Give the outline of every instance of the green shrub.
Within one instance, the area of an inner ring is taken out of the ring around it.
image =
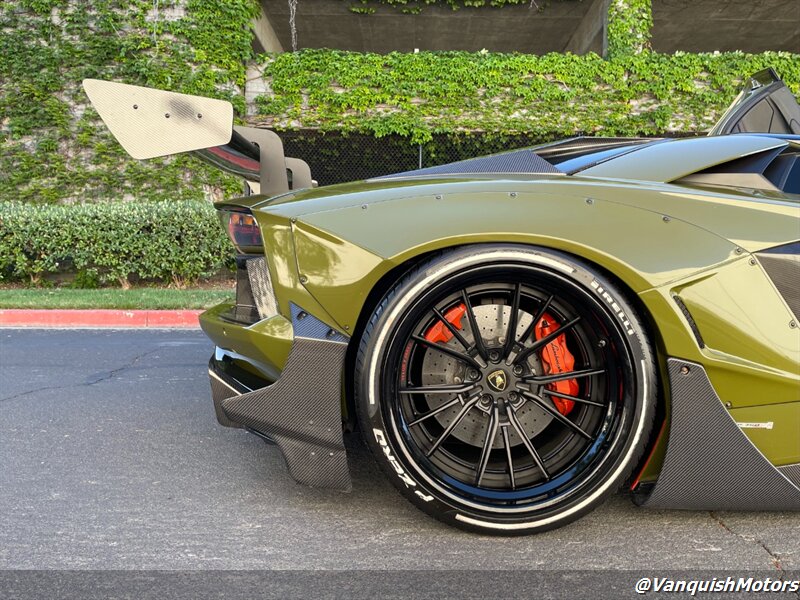
[[[65,272],[78,272],[78,281],[84,280],[93,284],[115,282],[127,288],[131,278],[169,282],[180,285],[195,281],[202,276],[212,274],[231,264],[234,249],[221,227],[212,206],[204,202],[178,201],[174,202],[122,203],[38,206],[18,203],[0,203],[0,280],[27,280],[37,284],[44,276]]]

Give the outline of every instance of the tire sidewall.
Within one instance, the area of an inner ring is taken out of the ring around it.
[[[645,337],[645,330],[631,306],[603,275],[568,255],[555,251],[508,244],[464,247],[435,257],[406,276],[384,297],[367,328],[360,348],[356,373],[357,406],[363,435],[378,463],[398,490],[416,506],[439,519],[462,528],[488,533],[521,534],[555,528],[579,518],[595,508],[621,486],[637,462],[648,436],[655,404],[655,376],[651,349]],[[548,269],[569,277],[597,296],[606,313],[624,335],[636,384],[628,430],[620,433],[626,437],[601,479],[592,485],[588,494],[582,494],[546,509],[537,508],[513,515],[493,514],[459,504],[438,489],[407,452],[392,421],[383,409],[381,373],[396,325],[403,316],[431,286],[475,266],[509,261]]]

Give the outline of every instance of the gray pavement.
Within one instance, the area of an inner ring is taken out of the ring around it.
[[[292,482],[278,449],[245,432],[219,426],[214,417],[205,369],[212,347],[200,331],[0,330],[0,569],[518,569],[758,569],[774,577],[785,571],[800,571],[800,513],[721,513],[641,510],[620,495],[583,520],[559,530],[534,536],[511,538],[483,537],[449,528],[419,512],[398,495],[373,464],[368,451],[357,437],[347,440],[355,486],[351,495],[312,489]]]

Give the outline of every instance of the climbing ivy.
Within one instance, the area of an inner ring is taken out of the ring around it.
[[[607,36],[608,46],[607,51],[609,58],[633,54],[638,54],[650,49],[651,30],[653,25],[652,8],[652,0],[612,0],[609,7]]]
[[[552,139],[577,133],[628,136],[702,132],[709,129],[736,95],[745,76],[772,65],[778,71],[795,94],[800,94],[800,55],[785,52],[692,54],[620,53],[608,60],[593,53],[581,56],[553,53],[544,55],[450,52],[393,53],[384,55],[327,50],[306,50],[295,53],[263,55],[259,63],[271,93],[254,99],[259,115],[251,120],[264,127],[369,133],[379,137],[392,134],[405,136],[415,143],[430,141],[433,134],[471,131],[529,135]]]
[[[241,189],[239,182],[216,171],[181,157],[144,162],[132,161],[111,137],[88,102],[79,82],[85,78],[102,78],[231,100],[239,113],[244,114],[245,63],[252,56],[250,22],[259,9],[258,0],[132,0],[96,0],[88,3],[75,0],[17,0],[0,4],[0,140],[0,199],[45,202],[65,199],[82,200],[115,197],[198,199],[205,195]]]

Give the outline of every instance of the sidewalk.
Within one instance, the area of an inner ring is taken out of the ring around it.
[[[198,310],[112,310],[94,309],[90,310],[42,309],[0,309],[0,327],[31,328],[194,328],[199,328],[198,315],[204,311]]]

